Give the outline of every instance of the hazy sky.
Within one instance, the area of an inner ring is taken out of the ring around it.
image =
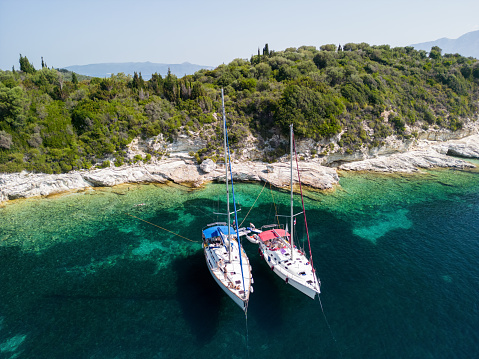
[[[59,67],[107,62],[135,62],[178,63],[187,62],[203,65],[216,66],[222,63],[227,63],[236,58],[249,58],[268,42],[270,51],[305,45],[318,47],[330,43],[338,44],[367,42],[372,45],[388,44],[392,46],[401,46],[435,40],[443,37],[456,38],[470,31],[479,30],[479,0],[353,0],[265,0],[240,0],[234,1],[190,0],[0,0],[0,69],[9,70],[14,66],[18,70],[20,53],[31,61],[37,69],[41,65],[41,55],[49,67]]]

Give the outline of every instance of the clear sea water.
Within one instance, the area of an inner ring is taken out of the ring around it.
[[[211,213],[224,210],[224,185],[216,184],[193,190],[174,185],[127,185],[46,198],[14,201],[0,209],[0,358],[373,358],[479,358],[479,172],[444,170],[417,175],[392,176],[343,174],[340,188],[331,193],[308,192],[305,200],[315,266],[322,282],[321,300],[327,323],[318,300],[311,300],[277,278],[259,257],[256,246],[247,241],[243,243],[251,262],[255,283],[246,321],[244,314],[217,286],[207,270],[199,240],[202,226],[220,219]],[[235,190],[241,204],[240,221],[249,213],[245,223],[253,222],[257,226],[274,221],[275,206],[279,214],[289,214],[289,194],[266,187],[254,206],[250,209],[263,188],[262,184],[236,184]],[[184,237],[178,237],[151,224],[165,228]],[[304,228],[298,225],[298,234],[303,238]],[[297,213],[301,202],[296,198]]]

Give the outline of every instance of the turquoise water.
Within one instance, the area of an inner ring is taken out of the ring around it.
[[[247,322],[242,312],[216,285],[207,270],[199,241],[201,228],[208,223],[224,219],[211,213],[225,210],[224,185],[212,184],[202,189],[190,190],[180,186],[130,185],[47,198],[15,201],[0,209],[0,358],[406,358],[479,358],[479,172],[446,170],[417,175],[391,176],[342,174],[341,187],[330,193],[307,192],[305,200],[315,266],[322,282],[321,301],[330,326],[325,321],[318,300],[313,301],[278,279],[258,256],[256,245],[244,242],[253,270],[255,292],[251,296]],[[274,222],[275,207],[279,214],[289,214],[289,194],[256,184],[239,184],[234,187],[242,208],[238,218],[260,225]],[[298,220],[298,237],[303,238],[304,229]],[[296,198],[296,212],[300,212],[300,200]]]

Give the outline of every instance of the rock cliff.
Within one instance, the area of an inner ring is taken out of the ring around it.
[[[51,175],[22,172],[11,174],[0,174],[0,203],[13,199],[47,195],[98,186],[113,186],[124,183],[163,183],[168,181],[197,187],[211,181],[225,181],[224,164],[207,160],[201,165],[197,165],[186,152],[191,148],[201,148],[201,141],[180,136],[174,144],[167,144],[158,139],[145,145],[134,141],[129,148],[129,156],[133,157],[148,150],[145,146],[152,145],[165,149],[166,155],[161,159],[153,159],[151,163],[117,167],[112,167],[87,171],[75,171],[65,174]],[[310,149],[319,146],[310,140],[300,141],[297,146],[300,158],[299,169],[302,183],[313,188],[330,189],[337,185],[339,180],[337,169],[349,171],[402,172],[414,173],[422,169],[437,167],[446,167],[462,169],[474,167],[474,165],[458,157],[469,158],[479,158],[479,136],[476,128],[464,133],[473,135],[460,139],[454,135],[448,136],[454,139],[446,141],[433,141],[425,139],[401,142],[393,139],[381,149],[371,150],[354,154],[343,154],[336,152],[327,156],[315,156]],[[283,156],[280,161],[270,164],[259,161],[251,161],[249,156],[243,156],[240,152],[232,166],[234,179],[238,181],[264,181],[276,187],[288,187],[290,180],[290,173],[288,156]],[[338,164],[338,167],[328,167],[323,164]],[[449,138],[443,134],[440,138]]]

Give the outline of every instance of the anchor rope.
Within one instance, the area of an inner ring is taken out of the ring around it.
[[[203,215],[207,216],[212,219],[215,220],[217,219],[217,215],[216,217],[211,215],[209,212],[207,212],[200,208],[200,207],[189,204],[186,206],[191,207],[192,207],[201,212],[202,212]],[[219,212],[219,209],[217,209],[216,212]]]
[[[250,358],[249,343],[249,336],[248,325],[247,308],[245,313],[246,327],[246,346],[247,350],[248,358]]]
[[[339,347],[339,345],[334,335],[331,327],[328,321],[323,308],[320,296],[319,294],[318,297],[323,316],[327,325],[331,335],[336,345],[337,349],[340,354],[341,358],[343,357],[342,353]]]
[[[261,191],[254,202],[247,214],[244,218],[243,220],[238,227],[240,228],[245,221],[251,211],[254,207],[256,203],[264,189],[266,185],[266,181]]]
[[[167,229],[153,223],[147,221],[136,216],[127,213],[125,214],[131,217],[132,217],[149,224],[159,228],[173,234],[186,240],[195,243],[200,243],[200,241],[195,241],[180,235]]]

